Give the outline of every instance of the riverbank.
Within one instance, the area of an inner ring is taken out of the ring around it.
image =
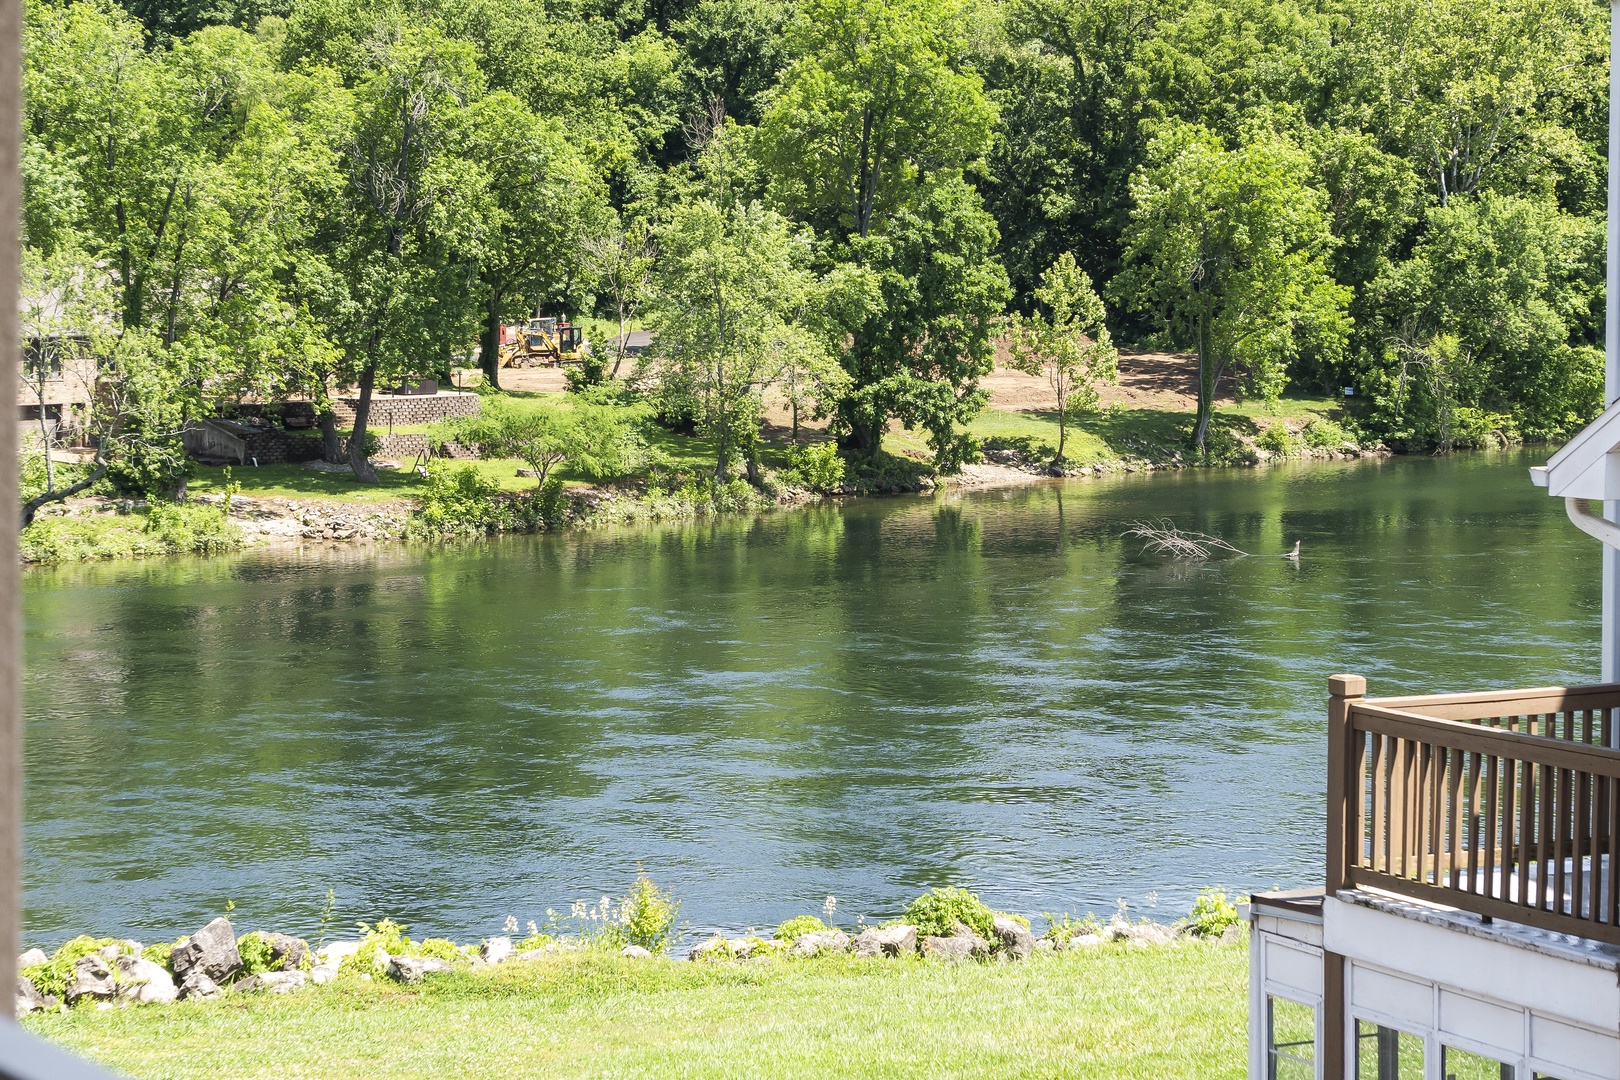
[[[500,459],[385,463],[376,485],[358,485],[346,471],[318,464],[200,469],[190,484],[185,508],[103,496],[85,497],[47,506],[21,538],[25,562],[49,564],[170,554],[212,554],[249,547],[312,542],[385,542],[702,517],[716,513],[755,513],[830,499],[1030,484],[1054,477],[1098,477],[1215,465],[1252,466],[1287,461],[1357,457],[1384,451],[1360,447],[1336,418],[1339,404],[1329,399],[1286,399],[1271,403],[1223,402],[1203,457],[1186,451],[1193,405],[1186,393],[1164,386],[1169,368],[1143,361],[1106,397],[1103,411],[1070,420],[1062,463],[1053,465],[1059,434],[1056,414],[1040,408],[1043,381],[1000,369],[987,382],[992,400],[969,430],[982,446],[981,459],[946,477],[936,474],[921,436],[897,425],[885,440],[886,454],[872,462],[808,462],[792,449],[804,440],[825,438],[825,422],[803,425],[796,445],[788,427],[772,426],[762,451],[763,482],[755,488],[738,479],[724,486],[710,482],[712,448],[706,439],[659,429],[638,413],[633,417],[654,452],[648,472],[611,483],[590,482],[559,465],[560,488],[547,498],[520,460]],[[542,387],[516,390],[517,401],[541,405],[565,401],[562,393]]]

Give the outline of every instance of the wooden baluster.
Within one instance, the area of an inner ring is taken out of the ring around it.
[[[1538,792],[1537,809],[1537,868],[1535,905],[1538,910],[1546,910],[1547,899],[1551,892],[1553,829],[1553,802],[1556,786],[1550,766],[1536,765],[1535,769]]]
[[[1370,829],[1371,836],[1370,869],[1376,872],[1387,872],[1389,868],[1389,843],[1387,833],[1387,806],[1389,783],[1388,777],[1389,765],[1386,749],[1387,741],[1385,736],[1374,734],[1371,738],[1371,749],[1372,799]]]
[[[1463,797],[1463,775],[1469,758],[1460,750],[1449,750],[1447,754],[1447,797],[1452,805],[1445,829],[1447,833],[1447,852],[1445,856],[1445,876],[1442,883],[1455,889],[1462,886],[1457,869],[1463,857],[1463,838],[1469,830],[1464,822],[1468,816],[1468,805]],[[1442,884],[1439,868],[1435,868],[1435,884]]]
[[[1586,870],[1582,863],[1591,852],[1592,825],[1591,820],[1592,805],[1591,774],[1584,770],[1573,771],[1574,826],[1572,839],[1570,895],[1571,914],[1577,917],[1584,917],[1594,909],[1584,903],[1586,892]]]
[[[1589,773],[1586,778],[1588,797],[1590,804],[1590,828],[1588,848],[1589,863],[1586,904],[1587,917],[1594,922],[1601,922],[1603,918],[1602,872],[1604,847],[1601,839],[1606,823],[1608,786],[1604,777]]]
[[[1514,868],[1518,876],[1518,899],[1524,906],[1534,906],[1533,891],[1529,876],[1530,864],[1534,856],[1535,828],[1537,767],[1527,761],[1519,761],[1517,765],[1520,779],[1519,797],[1520,827]]]
[[[1419,880],[1432,881],[1435,886],[1444,886],[1445,880],[1442,865],[1445,846],[1445,793],[1447,748],[1434,744],[1429,744],[1429,770],[1427,780],[1428,812],[1424,815],[1427,832],[1426,852],[1430,860],[1422,869]]]
[[[1482,803],[1484,788],[1484,756],[1478,753],[1466,755],[1469,776],[1468,797],[1465,817],[1467,841],[1466,871],[1467,879],[1465,890],[1474,893],[1482,893],[1480,878],[1480,849],[1484,840],[1494,829],[1494,820],[1485,816],[1485,809]]]
[[[1507,846],[1506,832],[1511,822],[1511,777],[1506,787],[1507,801],[1503,806],[1500,767],[1503,759],[1492,753],[1487,759],[1486,793],[1485,798],[1486,809],[1483,818],[1484,860],[1483,894],[1498,899],[1505,899],[1505,891],[1498,886],[1495,875],[1497,860],[1497,837],[1499,828],[1503,830],[1503,848]]]
[[[1608,878],[1609,890],[1607,902],[1608,922],[1611,927],[1620,927],[1620,779],[1607,778],[1606,783],[1609,798],[1608,813]]]
[[[1363,866],[1367,860],[1367,846],[1365,828],[1368,815],[1366,806],[1368,773],[1369,739],[1376,740],[1363,733],[1355,731],[1352,726],[1350,733],[1350,744],[1354,750],[1353,775],[1347,797],[1346,838],[1348,863],[1354,867]]]
[[[1391,787],[1389,799],[1391,860],[1389,872],[1400,877],[1406,877],[1408,821],[1407,809],[1410,789],[1410,747],[1407,740],[1391,735]]]

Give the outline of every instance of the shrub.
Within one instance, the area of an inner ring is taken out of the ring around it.
[[[791,944],[803,935],[828,929],[820,918],[812,915],[803,915],[789,919],[778,926],[773,934],[774,938]]]
[[[1336,450],[1342,447],[1345,443],[1354,441],[1348,431],[1333,420],[1317,417],[1308,421],[1303,430],[1302,435],[1306,445],[1314,449],[1327,449]]]
[[[197,553],[216,553],[235,549],[243,543],[241,531],[227,520],[221,508],[202,504],[179,504],[155,502],[145,511],[131,514],[99,514],[88,516],[51,516],[38,518],[21,533],[21,551],[26,562],[59,563],[99,559]]]
[[[534,512],[539,521],[549,528],[555,528],[567,522],[568,503],[563,482],[560,478],[553,476],[546,481],[534,502]]]
[[[428,938],[419,943],[415,948],[414,955],[451,961],[463,959],[465,954],[454,942],[443,938]]]
[[[845,474],[845,462],[839,454],[836,443],[828,441],[790,448],[789,455],[791,467],[789,474],[790,482],[797,482],[813,491],[826,493],[836,490],[842,485]]]
[[[439,536],[471,533],[480,534],[498,530],[503,515],[494,497],[499,490],[497,485],[483,476],[477,467],[469,464],[446,470],[434,470],[429,476],[412,517],[412,531]]]
[[[242,974],[250,976],[264,973],[277,969],[270,940],[267,935],[257,931],[253,931],[238,937],[237,946],[243,965]]]
[[[27,977],[41,993],[58,997],[64,996],[75,962],[107,946],[117,944],[119,939],[78,936],[63,944],[45,963],[31,966],[20,973]]]
[[[612,925],[616,931],[615,938],[611,943],[618,947],[628,944],[641,946],[654,953],[666,953],[673,940],[675,921],[679,908],[670,891],[659,889],[647,875],[639,874],[627,897],[621,899],[617,919]]]
[[[1294,439],[1282,421],[1275,421],[1257,438],[1257,445],[1261,448],[1279,456],[1289,456],[1294,450]]]
[[[1211,888],[1204,890],[1198,894],[1186,919],[1187,931],[1199,937],[1217,937],[1239,920],[1235,905],[1229,900],[1224,890]]]
[[[995,941],[993,926],[994,913],[974,894],[962,888],[948,887],[929,891],[912,901],[903,911],[902,917],[904,921],[917,927],[919,936],[925,935],[947,937],[953,934],[957,923],[965,924],[987,941]]]
[[[1100,934],[1103,927],[1095,915],[1088,914],[1077,920],[1067,913],[1056,915],[1047,912],[1043,916],[1049,925],[1042,936],[1061,945],[1067,945],[1074,937],[1086,934]]]
[[[385,974],[383,967],[377,963],[377,953],[379,949],[391,956],[412,954],[413,945],[405,935],[406,927],[384,917],[374,925],[363,922],[357,924],[362,936],[359,948],[356,953],[344,960],[341,968],[374,975]]]

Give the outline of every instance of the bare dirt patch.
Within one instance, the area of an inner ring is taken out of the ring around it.
[[[1104,407],[1118,403],[1122,408],[1180,412],[1196,411],[1197,400],[1196,359],[1190,355],[1120,350],[1118,384],[1101,388],[1101,401]],[[1045,377],[1028,375],[1002,366],[1005,351],[998,348],[998,367],[980,383],[991,394],[990,407],[1006,411],[1043,411],[1053,408],[1052,391]],[[1234,401],[1228,384],[1223,384],[1217,405],[1229,405]]]

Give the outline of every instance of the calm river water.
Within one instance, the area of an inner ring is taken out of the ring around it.
[[[1598,550],[1525,475],[1541,454],[1424,458],[1058,483],[945,498],[878,500],[717,523],[510,540],[445,550],[343,550],[33,571],[27,575],[27,938],[47,944],[82,931],[171,939],[233,903],[239,923],[313,932],[331,888],[339,926],[386,913],[420,933],[473,937],[626,887],[639,865],[676,892],[693,927],[764,928],[837,895],[841,920],[887,916],[929,885],[969,885],[998,907],[1030,913],[1108,911],[1122,898],[1143,913],[1172,918],[1208,883],[1246,890],[1320,880],[1325,676],[1340,670],[1365,673],[1375,694],[1593,680],[1597,668]],[[1189,565],[1144,558],[1120,535],[1131,520],[1162,516],[1268,555],[1304,542],[1299,565],[1272,556]]]

